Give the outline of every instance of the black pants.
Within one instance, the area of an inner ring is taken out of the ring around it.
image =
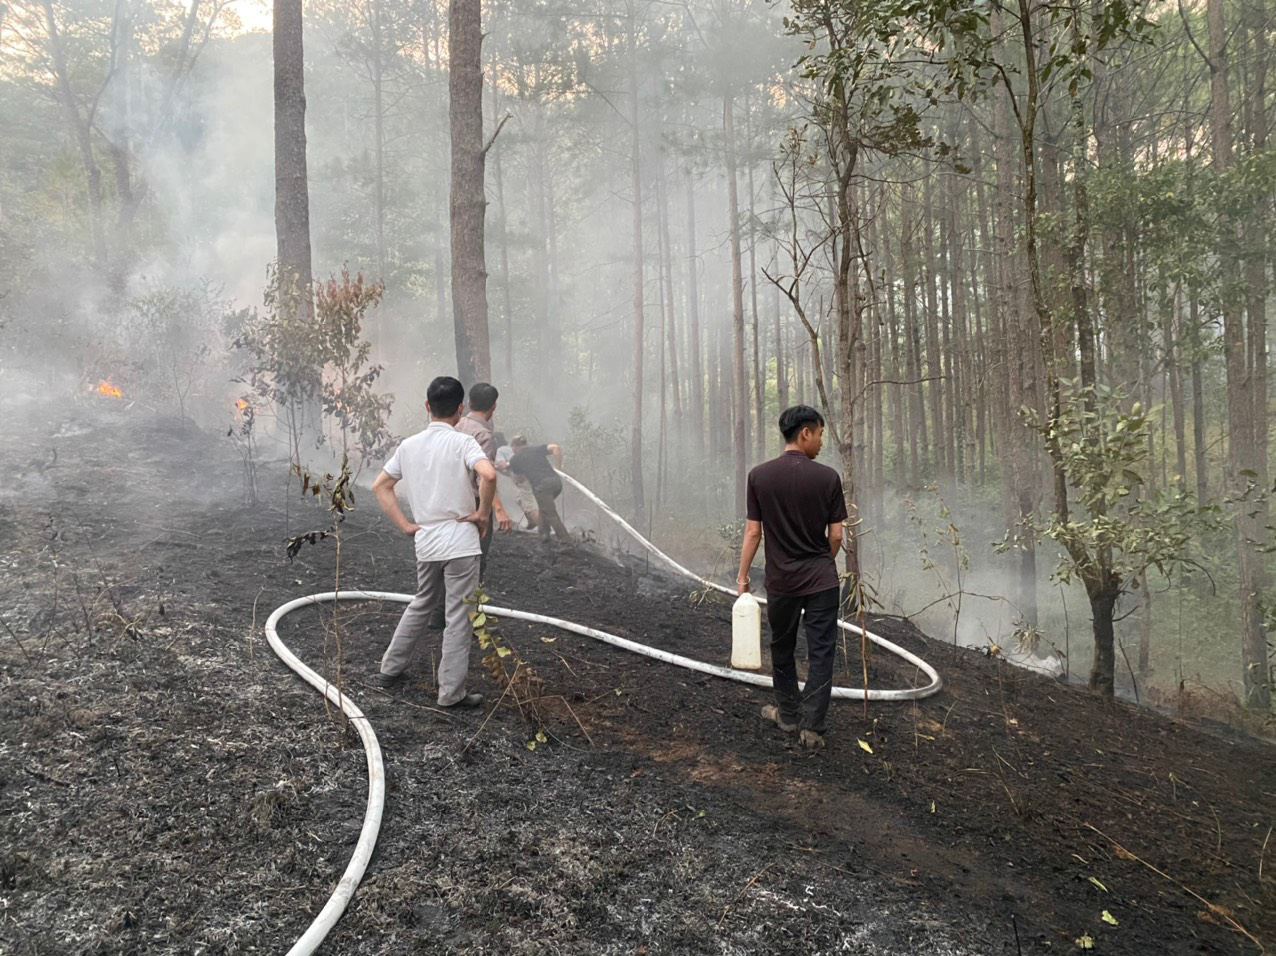
[[[825,734],[827,712],[830,703],[837,633],[837,615],[839,604],[839,588],[833,588],[807,595],[768,597],[767,614],[772,633],[771,652],[776,700],[783,722]],[[795,650],[798,628],[804,618],[808,652],[808,676],[804,691],[799,691],[795,658]]]
[[[571,537],[559,515],[556,504],[556,500],[563,490],[562,480],[556,475],[551,475],[537,482],[533,487],[533,492],[537,502],[539,511],[538,527],[543,541],[548,542],[551,530],[558,536],[560,542],[571,543]]]

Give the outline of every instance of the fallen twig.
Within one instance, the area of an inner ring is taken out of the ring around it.
[[[16,633],[8,623],[0,618],[0,622],[19,648],[29,665],[34,665],[33,659],[23,643]]]
[[[396,698],[398,703],[404,705],[417,709],[431,712],[447,718],[451,719],[454,715],[442,709],[412,702],[405,699]],[[372,683],[364,681],[356,681],[363,687],[376,691],[386,697],[394,698],[394,695]]]
[[[1230,928],[1250,941],[1258,948],[1260,955],[1266,952],[1264,945],[1238,922],[1226,908],[1211,902],[1159,868],[1139,857],[1090,823],[1084,823],[1086,827],[1111,843],[1119,857],[1138,862],[1156,874],[1175,885],[1205,906],[1209,913],[1222,919]]]
[[[592,738],[570,705],[566,698],[560,695],[559,698],[572,716],[583,734],[589,743],[591,748],[595,746]]]
[[[514,683],[514,679],[517,675],[519,669],[522,665],[520,662],[516,664],[515,669],[509,681],[507,681],[501,694],[496,703],[487,714],[479,728],[466,744],[460,753],[465,754],[481,734],[492,715],[497,710]]]
[[[747,883],[734,900],[725,907],[721,916],[717,924],[716,929],[720,929],[726,918],[732,906],[739,902],[744,896],[758,881],[763,875],[771,869],[774,863],[768,863]]]

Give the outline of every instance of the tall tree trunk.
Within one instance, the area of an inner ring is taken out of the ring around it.
[[[933,443],[933,460],[936,476],[941,488],[946,486],[946,480],[952,471],[946,457],[947,425],[944,400],[945,374],[941,354],[938,324],[938,303],[936,285],[937,272],[934,247],[935,222],[930,177],[923,179],[923,246],[925,257],[922,267],[922,281],[925,297],[925,377],[932,379],[927,385],[931,408]]]
[[[495,184],[500,227],[499,232],[500,261],[505,353],[505,374],[507,382],[513,382],[514,352],[513,316],[509,261],[508,222],[502,162],[503,149],[495,143],[493,156]],[[493,116],[499,114],[498,91],[494,81],[492,86]]]
[[[1200,338],[1199,300],[1193,293],[1189,308],[1189,337],[1191,352],[1190,366],[1193,414],[1193,443],[1195,480],[1198,502],[1203,504],[1207,501],[1208,489],[1207,427],[1204,393],[1204,371]]]
[[[683,408],[678,343],[678,324],[676,318],[673,271],[673,255],[670,237],[667,179],[664,160],[659,165],[658,194],[658,211],[660,228],[661,256],[664,290],[664,304],[668,324],[667,341],[670,381],[673,399],[674,433],[680,440],[683,433]]]
[[[916,263],[912,241],[912,224],[909,217],[910,191],[906,187],[900,199],[901,258],[904,332],[908,378],[910,382],[909,450],[911,482],[916,487],[923,485],[921,458],[928,445],[924,387],[921,382],[923,376],[920,337],[916,315],[917,306],[916,285]]]
[[[687,220],[687,293],[689,328],[691,395],[691,425],[694,435],[693,448],[699,458],[703,458],[705,451],[705,370],[702,352],[703,340],[700,320],[699,301],[699,262],[696,238],[695,195],[694,179],[689,169],[686,176]]]
[[[883,283],[887,305],[887,333],[890,343],[890,357],[889,376],[896,383],[904,381],[908,375],[901,353],[896,287],[897,276],[890,240],[882,220],[886,214],[883,202],[880,206],[874,227],[879,231],[879,243],[884,263]],[[907,485],[905,451],[904,446],[907,386],[894,383],[890,388],[892,415],[892,436],[894,447],[894,463],[893,476],[897,498],[900,504],[900,524],[902,528],[905,516],[903,492]]]
[[[749,389],[745,358],[745,338],[741,250],[734,128],[734,108],[732,96],[728,95],[723,100],[724,148],[727,178],[733,318],[732,327],[732,400],[734,415],[733,443],[734,447],[735,504],[737,515],[745,512],[747,448],[749,430]]]
[[[749,229],[749,262],[751,295],[754,414],[753,419],[756,429],[756,446],[755,461],[762,461],[765,457],[765,397],[766,367],[761,355],[760,332],[760,319],[758,307],[756,252],[757,239],[753,161],[752,114],[750,99],[746,94],[745,105],[746,143],[745,147],[748,197]]]
[[[295,284],[299,309],[310,315],[312,270],[306,145],[302,0],[276,0],[273,9],[274,91],[275,113],[275,153],[277,260],[280,280],[286,289]]]
[[[371,21],[372,45],[372,62],[371,66],[373,91],[375,172],[374,195],[375,233],[378,276],[384,277],[386,266],[385,214],[385,182],[384,75],[385,71],[382,20],[382,0],[372,0]]]
[[[1040,310],[1038,264],[1035,242],[1035,152],[1032,129],[1026,118],[1020,129],[1021,150],[1017,162],[1012,147],[1011,90],[1002,89],[994,108],[996,184],[995,219],[996,276],[995,315],[1004,340],[998,345],[998,356],[1004,364],[1006,387],[1002,420],[1004,431],[1001,440],[1003,471],[1013,512],[1009,517],[1018,543],[1016,603],[1026,627],[1038,627],[1036,556],[1032,524],[1037,505],[1037,453],[1019,413],[1023,407],[1038,408],[1036,378],[1038,349],[1033,346],[1044,338],[1037,331]],[[1025,260],[1015,241],[1016,226],[1014,208],[1016,173],[1022,171],[1025,193],[1030,190],[1031,202],[1025,197],[1025,217],[1031,217],[1033,225],[1026,231],[1033,297],[1039,311],[1031,316],[1022,308],[1014,280]],[[991,20],[993,32],[1000,31],[1000,14],[994,13]]]
[[[1254,483],[1259,490],[1269,487],[1267,311],[1269,250],[1267,225],[1271,211],[1271,203],[1264,197],[1244,222],[1247,338],[1247,386],[1250,422],[1248,465],[1255,475]],[[1269,506],[1267,498],[1260,494],[1253,507],[1247,509],[1250,560],[1248,564],[1250,603],[1243,618],[1243,663],[1247,704],[1260,712],[1272,709],[1271,672],[1262,609],[1264,591],[1271,585],[1262,554],[1267,541]],[[1247,107],[1250,151],[1252,156],[1263,156],[1268,148],[1268,105],[1266,84],[1269,56],[1267,35],[1271,25],[1263,0],[1247,0],[1242,6],[1252,46],[1249,59],[1251,69]]]
[[[1225,238],[1221,253],[1223,290],[1222,303],[1229,436],[1228,462],[1233,492],[1243,495],[1254,475],[1267,470],[1266,461],[1258,462],[1256,455],[1260,440],[1256,433],[1256,363],[1249,355],[1265,337],[1265,331],[1245,330],[1237,295],[1230,291],[1242,289],[1236,253],[1241,241],[1235,224],[1224,216],[1220,233]],[[1271,698],[1265,641],[1260,609],[1265,574],[1254,545],[1263,531],[1253,507],[1244,504],[1239,510],[1237,521],[1239,594],[1241,613],[1243,679],[1246,705],[1263,711],[1270,708]],[[1213,160],[1216,174],[1225,174],[1233,165],[1233,138],[1228,73],[1228,41],[1222,0],[1207,0],[1211,90],[1210,123]],[[1262,357],[1264,382],[1266,356]],[[1261,441],[1265,450],[1266,434]]]
[[[1170,298],[1163,306],[1163,329],[1166,370],[1171,401],[1176,453],[1176,470],[1178,477],[1175,483],[1182,491],[1187,488],[1186,434],[1186,419],[1181,367],[1178,343],[1183,323],[1183,291],[1180,283],[1174,290]]]
[[[636,55],[636,21],[632,1],[629,5],[629,74],[631,145],[630,168],[632,215],[633,295],[633,381],[630,453],[630,477],[634,513],[640,528],[646,517],[643,468],[643,386],[644,348],[644,280],[639,88]]]
[[[491,373],[484,240],[486,202],[484,178],[486,150],[483,141],[481,0],[449,0],[449,114],[451,138],[450,228],[453,319],[459,376],[466,388],[479,381],[490,381]]]
[[[774,350],[776,365],[776,384],[778,409],[782,411],[789,406],[790,399],[784,329],[782,321],[782,309],[779,296],[779,286],[773,286],[774,334]]]

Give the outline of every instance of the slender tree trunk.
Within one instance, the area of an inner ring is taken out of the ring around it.
[[[787,356],[785,345],[784,327],[782,321],[782,310],[778,286],[773,286],[774,334],[774,350],[776,366],[776,381],[778,409],[782,411],[788,407],[790,402],[789,383],[787,367]]]
[[[634,514],[641,526],[646,516],[643,468],[643,381],[644,351],[644,279],[639,87],[635,43],[636,21],[632,1],[629,5],[629,75],[631,143],[630,170],[631,185],[633,264],[633,401],[630,449],[630,475]]]
[[[1180,285],[1174,289],[1171,300],[1165,303],[1163,309],[1163,334],[1165,342],[1165,354],[1166,372],[1171,399],[1176,455],[1177,486],[1182,490],[1187,488],[1186,434],[1186,421],[1181,366],[1179,358],[1178,339],[1181,334],[1182,322],[1183,291]]]
[[[374,193],[375,232],[378,275],[384,277],[386,268],[385,212],[385,170],[384,89],[384,49],[382,31],[382,0],[372,0],[371,15],[372,50],[372,85],[373,89],[375,174]]]
[[[678,325],[676,317],[673,270],[673,255],[670,237],[667,180],[663,159],[659,167],[658,192],[658,210],[660,229],[661,251],[664,291],[664,304],[668,324],[667,343],[671,390],[673,399],[674,433],[680,440],[683,433],[683,407],[682,403],[678,343]]]
[[[1267,311],[1269,250],[1267,225],[1271,212],[1270,200],[1263,198],[1244,222],[1247,338],[1247,389],[1249,401],[1250,433],[1247,454],[1249,468],[1253,470],[1257,489],[1269,488]],[[1248,562],[1250,603],[1243,617],[1243,661],[1247,705],[1262,712],[1272,709],[1272,689],[1267,637],[1261,609],[1270,580],[1262,554],[1268,538],[1269,503],[1261,494],[1247,513],[1249,525],[1246,546],[1252,551]],[[1269,57],[1267,36],[1271,25],[1264,0],[1246,0],[1243,9],[1251,41],[1248,110],[1251,156],[1263,156],[1268,148],[1268,92],[1266,86]]]
[[[1027,627],[1038,627],[1038,611],[1035,539],[1032,530],[1037,494],[1037,453],[1018,414],[1023,407],[1038,408],[1036,379],[1037,353],[1034,343],[1048,341],[1048,337],[1036,331],[1045,299],[1040,296],[1037,253],[1035,242],[1035,148],[1031,123],[1035,124],[1035,100],[1029,97],[1030,116],[1019,131],[1021,149],[1017,164],[1012,147],[1011,90],[1001,90],[994,112],[996,181],[995,239],[997,265],[995,311],[1003,339],[997,353],[1003,364],[1006,383],[1003,414],[1002,459],[1009,501],[1014,506],[1010,521],[1018,543],[1016,603]],[[1025,217],[1031,219],[1030,229],[1025,229],[1032,290],[1037,311],[1032,317],[1020,306],[1021,299],[1013,281],[1024,261],[1015,242],[1014,204],[1016,172],[1024,175]],[[991,18],[993,32],[1000,30],[1000,15]]]
[[[761,356],[760,331],[760,320],[758,309],[756,253],[757,237],[753,164],[752,112],[749,98],[746,94],[745,104],[747,179],[749,223],[749,259],[752,323],[752,352],[754,380],[754,413],[753,420],[756,427],[756,446],[755,461],[762,461],[765,457],[765,431],[764,427],[766,368]]]
[[[306,103],[304,87],[303,21],[301,0],[277,0],[273,8],[274,92],[275,108],[275,153],[277,257],[280,280],[286,289],[294,283],[298,296],[298,308],[310,315],[312,273],[309,217],[305,119]]]
[[[493,167],[500,227],[499,234],[500,261],[505,353],[505,373],[507,382],[513,382],[515,348],[514,343],[512,298],[510,278],[507,206],[506,208],[502,159],[503,150],[499,144],[494,144]],[[493,116],[499,114],[497,89],[494,82],[492,86]]]
[[[915,271],[916,267],[912,243],[912,228],[908,213],[909,202],[907,189],[901,198],[901,264],[903,275],[903,310],[905,343],[911,394],[909,432],[911,479],[913,486],[918,487],[924,484],[920,459],[928,445],[924,387],[921,382],[923,376],[920,337],[917,326],[916,311],[917,304]]]
[[[483,139],[482,97],[483,79],[481,58],[482,34],[480,0],[449,0],[449,112],[451,136],[451,172],[450,209],[452,300],[459,377],[466,387],[480,381],[490,381],[491,373],[484,237],[486,205],[484,178],[486,151]]]
[[[741,250],[734,128],[734,103],[729,95],[724,98],[723,112],[725,161],[727,177],[733,318],[732,329],[732,402],[734,414],[733,443],[734,447],[735,503],[737,514],[744,514],[747,465],[747,448],[749,429],[749,390],[745,358],[745,338]]]
[[[695,193],[694,179],[688,169],[686,180],[687,218],[687,294],[689,327],[691,392],[690,396],[691,412],[691,424],[694,435],[693,449],[701,459],[705,453],[705,370],[702,355],[703,336],[701,328],[699,306],[699,265],[696,238]]]
[[[887,332],[890,343],[890,377],[896,384],[906,379],[907,371],[901,353],[896,287],[897,277],[890,239],[883,227],[884,210],[880,206],[877,221],[884,264],[883,282],[887,306]],[[904,444],[907,395],[907,385],[893,384],[890,388],[892,415],[892,437],[894,445],[894,461],[893,478],[900,505],[900,516],[901,528],[904,520],[903,497],[902,493],[907,486],[905,450]]]
[[[925,256],[922,280],[925,297],[925,377],[933,379],[928,383],[932,421],[933,443],[933,459],[936,477],[943,488],[951,472],[950,463],[945,459],[947,428],[944,397],[945,380],[940,348],[934,243],[935,225],[930,180],[928,176],[923,181],[923,247]]]
[[[1221,297],[1229,431],[1228,460],[1234,492],[1244,494],[1253,476],[1267,471],[1266,461],[1258,462],[1256,359],[1250,357],[1265,338],[1265,330],[1245,329],[1239,304],[1242,285],[1234,253],[1241,239],[1235,225],[1224,216],[1221,231],[1225,246],[1221,251],[1223,293]],[[1271,699],[1265,639],[1260,608],[1265,575],[1255,545],[1263,531],[1256,512],[1264,509],[1242,505],[1237,520],[1243,675],[1246,705],[1261,710],[1270,709]],[[1210,56],[1211,97],[1210,120],[1213,159],[1216,173],[1223,174],[1232,167],[1233,134],[1229,96],[1227,36],[1222,0],[1207,0]],[[1264,451],[1267,445],[1265,432],[1260,441]],[[1264,387],[1266,355],[1262,355]],[[1252,324],[1256,317],[1252,311],[1248,318]]]
[[[1204,393],[1204,372],[1200,334],[1199,301],[1193,293],[1189,307],[1189,335],[1191,351],[1190,366],[1193,414],[1193,443],[1195,480],[1198,502],[1203,504],[1207,501],[1208,489],[1207,426]]]

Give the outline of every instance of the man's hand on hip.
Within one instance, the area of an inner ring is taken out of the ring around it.
[[[421,530],[421,526],[418,524],[408,522],[401,529],[405,535],[413,536]]]
[[[476,525],[481,538],[486,535],[489,520],[489,516],[477,510],[467,515],[456,519],[458,523],[470,523]]]

